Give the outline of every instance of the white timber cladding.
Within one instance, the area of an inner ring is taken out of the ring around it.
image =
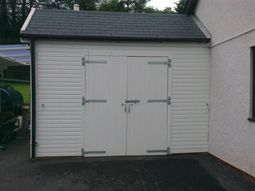
[[[82,137],[81,130],[82,117],[81,96],[83,95],[82,76],[81,58],[80,53],[80,48],[76,48],[72,46],[63,45],[60,47],[56,45],[49,45],[46,43],[37,42],[36,45],[36,77],[37,81],[36,100],[36,117],[37,121],[36,132],[37,150],[36,157],[45,156],[75,156],[80,155],[80,149],[82,146]]]
[[[80,156],[85,142],[85,107],[82,106],[82,98],[85,94],[85,72],[81,61],[83,56],[115,56],[128,57],[132,56],[145,57],[167,57],[171,59],[171,66],[168,72],[168,93],[171,97],[171,104],[168,108],[168,123],[167,147],[170,147],[170,153],[208,152],[208,116],[209,82],[209,50],[206,44],[190,43],[139,43],[109,42],[102,43],[98,42],[46,41],[36,41],[36,80],[37,78],[36,102],[37,128],[36,126],[37,157],[46,156]]]

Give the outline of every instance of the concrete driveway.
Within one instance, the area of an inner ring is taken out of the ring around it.
[[[28,140],[24,137],[20,137],[10,145],[7,151],[0,151],[0,191],[30,191],[34,190],[41,191],[118,191],[211,191],[255,191],[255,183],[253,179],[243,175],[231,167],[226,165],[207,154],[173,155],[166,157],[150,157],[144,158],[140,157],[132,158],[115,158],[93,159],[76,158],[48,159],[33,161],[29,159]]]

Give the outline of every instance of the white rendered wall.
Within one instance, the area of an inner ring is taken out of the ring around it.
[[[213,35],[212,42],[214,44],[226,39],[243,32],[255,28],[255,0],[199,0],[195,15],[197,15],[202,22],[206,27],[211,34]]]
[[[250,106],[250,67],[251,63],[250,56],[250,47],[255,46],[255,30],[249,30],[255,27],[255,0],[223,0],[200,0],[196,11],[196,15],[212,35],[211,59],[210,68],[210,106],[209,131],[209,152],[236,167],[254,176],[255,176],[255,123],[247,120],[249,116]],[[237,38],[228,39],[241,33]],[[243,34],[241,34],[245,31],[250,31]],[[226,43],[223,41],[229,39]],[[224,43],[216,45],[220,42]]]

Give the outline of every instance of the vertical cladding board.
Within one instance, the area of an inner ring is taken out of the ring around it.
[[[81,123],[82,119],[81,117],[82,111],[81,103],[82,91],[82,69],[80,52],[80,48],[64,44],[49,44],[42,42],[38,42],[36,50],[37,55],[36,59],[37,75],[37,101],[36,105],[37,111],[37,157],[44,156],[75,156],[80,155],[81,151],[80,151],[82,143]]]
[[[171,130],[170,142],[171,148],[171,153],[179,153],[202,152],[208,152],[208,114],[209,92],[209,52],[208,48],[198,48],[194,47],[189,49],[183,48],[173,50],[171,76],[171,95],[172,99],[171,112],[171,122],[170,126]]]

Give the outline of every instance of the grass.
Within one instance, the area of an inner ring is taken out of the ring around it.
[[[6,83],[4,84],[9,85],[22,94],[24,102],[24,104],[29,104],[30,102],[30,85],[27,83],[17,83],[9,82],[11,83]]]

